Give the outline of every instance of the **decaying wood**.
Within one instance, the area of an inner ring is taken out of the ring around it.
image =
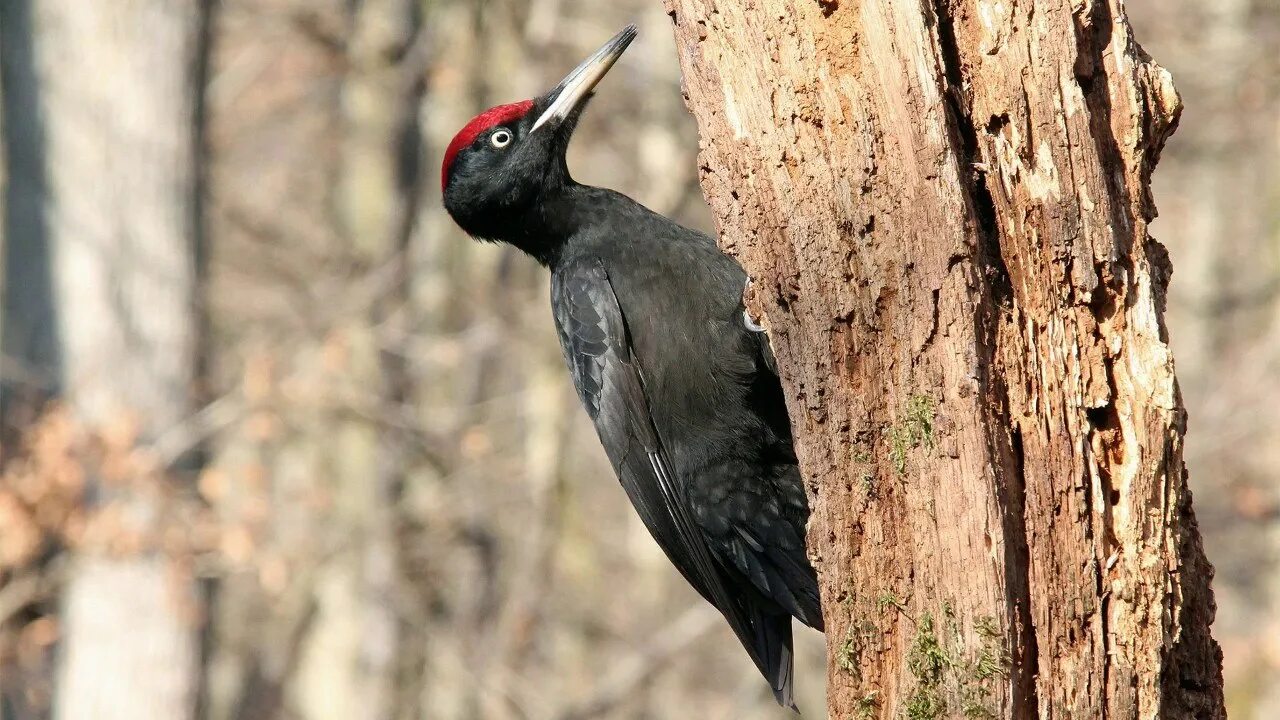
[[[1208,632],[1215,608],[1181,459],[1185,420],[1162,318],[1171,264],[1146,229],[1155,214],[1148,179],[1181,108],[1170,78],[1133,40],[1121,0],[666,0],[676,30],[689,104],[702,130],[701,179],[724,245],[756,279],[750,305],[769,322],[814,507],[809,545],[821,575],[828,636],[830,717],[1222,718],[1220,651]]]

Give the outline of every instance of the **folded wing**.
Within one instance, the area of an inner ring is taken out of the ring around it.
[[[553,307],[561,344],[581,401],[594,422],[603,445],[633,505],[661,548],[695,589],[722,612],[783,705],[792,706],[791,608],[762,602],[756,591],[773,581],[764,566],[774,566],[769,549],[741,523],[731,522],[724,526],[732,535],[727,543],[707,535],[707,517],[697,518],[688,488],[677,475],[653,420],[642,371],[632,353],[626,321],[604,266],[597,258],[583,258],[558,266],[552,281]],[[750,583],[738,582],[738,567],[761,571]],[[710,507],[700,498],[694,498],[698,507]],[[788,537],[788,546],[800,539]]]

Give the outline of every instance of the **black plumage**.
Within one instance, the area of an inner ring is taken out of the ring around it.
[[[792,706],[792,617],[822,629],[816,576],[805,555],[804,530],[809,511],[794,453],[787,414],[765,335],[747,324],[741,300],[747,274],[706,235],[680,226],[614,191],[580,185],[570,178],[563,154],[589,91],[635,35],[628,27],[544,97],[487,111],[461,131],[446,155],[442,176],[447,210],[473,236],[507,242],[529,253],[552,270],[551,299],[559,339],[575,386],[624,489],[651,534],[690,584],[724,615],[783,705]]]

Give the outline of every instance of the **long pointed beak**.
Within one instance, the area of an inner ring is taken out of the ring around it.
[[[553,91],[556,98],[536,121],[530,131],[535,131],[546,123],[558,124],[583,103],[597,84],[609,71],[638,33],[635,25],[628,25],[566,76]]]

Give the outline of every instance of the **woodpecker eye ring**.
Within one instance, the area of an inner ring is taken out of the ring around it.
[[[499,129],[491,135],[490,140],[491,145],[496,148],[503,148],[510,144],[512,140],[512,135],[507,129]]]

